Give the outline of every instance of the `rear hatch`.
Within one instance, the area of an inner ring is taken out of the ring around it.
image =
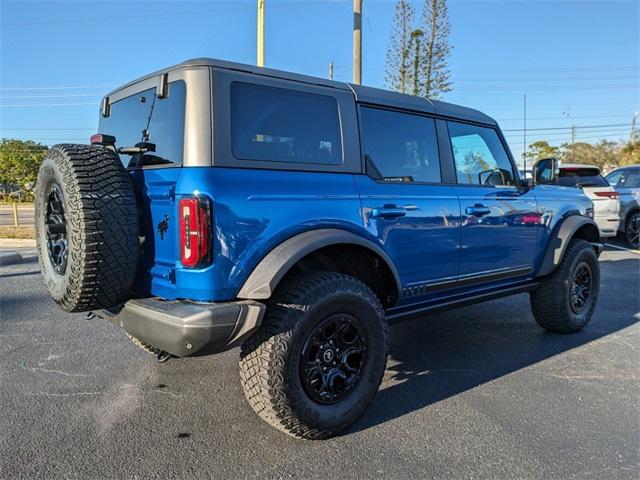
[[[185,116],[185,83],[181,80],[169,83],[168,91],[159,96],[155,86],[112,102],[108,116],[101,116],[98,132],[116,137],[116,148],[131,147],[145,148],[146,152],[119,155],[132,177],[139,210],[141,240],[142,244],[138,273],[133,289],[135,293],[146,296],[153,295],[168,298],[175,298],[175,268],[179,256],[177,210],[175,195],[176,185],[182,170]]]
[[[598,167],[564,167],[560,166],[557,183],[562,186],[581,188],[586,196],[594,203],[594,214],[600,216],[617,215],[619,211],[619,205],[618,194],[602,176]]]

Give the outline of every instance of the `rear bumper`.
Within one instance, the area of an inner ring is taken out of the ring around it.
[[[239,344],[259,328],[266,306],[261,303],[253,301],[244,301],[206,304],[183,301],[166,301],[153,298],[129,300],[118,310],[102,310],[94,312],[97,316],[107,319],[141,341],[178,357],[216,353],[229,349]]]

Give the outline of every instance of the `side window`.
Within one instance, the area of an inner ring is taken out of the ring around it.
[[[279,162],[338,165],[342,163],[341,133],[337,101],[334,97],[281,88],[272,87],[234,81],[231,85],[231,120],[232,152],[237,159]]]
[[[368,169],[374,169],[373,176],[391,181],[400,182],[440,182],[441,178],[435,122],[432,118],[411,114],[366,107],[361,108],[363,146]]]
[[[145,141],[155,144],[156,152],[146,154],[140,159],[136,159],[142,165],[156,165],[182,163],[183,159],[185,108],[185,100],[186,90],[184,81],[180,80],[170,83],[167,98],[156,98],[156,88],[149,89],[115,102],[110,107],[111,111],[109,117],[101,117],[98,132],[116,136],[116,147],[134,147],[137,143]],[[122,160],[126,167],[135,158],[121,155]]]
[[[447,122],[453,151],[458,183],[465,184],[492,185],[514,185],[514,179],[513,168],[511,163],[497,133],[494,129],[455,122]]]
[[[618,186],[621,188],[640,188],[640,171],[636,170],[629,170],[624,177],[621,182]]]
[[[606,176],[607,181],[611,186],[616,187],[621,177],[624,172],[623,170],[619,170],[619,171],[614,172]]]

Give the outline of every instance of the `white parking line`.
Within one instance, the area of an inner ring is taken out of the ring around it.
[[[640,251],[627,248],[612,244],[608,243],[607,242],[606,247],[610,247],[626,251],[639,255],[640,255]]]

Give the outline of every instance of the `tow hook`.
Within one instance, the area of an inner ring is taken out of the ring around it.
[[[157,355],[155,360],[159,363],[164,363],[166,362],[173,357],[173,355],[169,353],[164,351],[160,351]]]

